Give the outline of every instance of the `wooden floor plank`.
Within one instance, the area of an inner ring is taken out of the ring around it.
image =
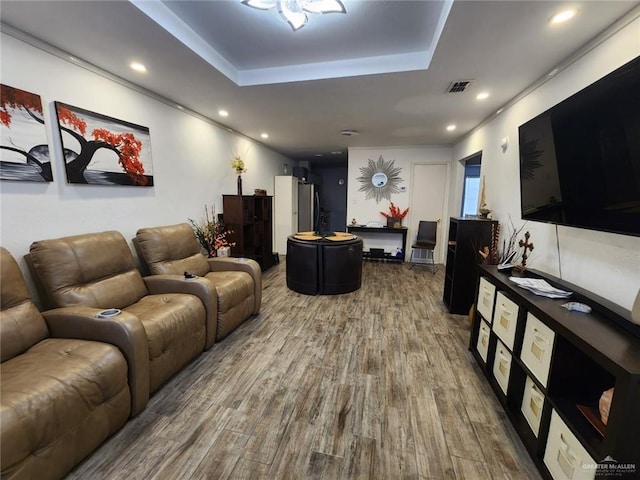
[[[372,262],[363,264],[363,286],[356,292],[333,296],[306,296],[291,291],[286,287],[286,259],[264,273],[262,311],[204,353],[162,387],[143,411],[68,475],[73,480],[160,479],[278,480],[283,479],[371,479],[460,480],[489,478],[539,480],[539,476],[477,364],[467,350],[470,329],[466,316],[449,315],[442,302],[443,267],[434,275],[427,269]]]

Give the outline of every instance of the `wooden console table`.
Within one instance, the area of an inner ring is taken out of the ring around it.
[[[405,262],[406,253],[407,227],[394,228],[390,227],[369,227],[357,225],[357,226],[349,225],[351,226],[347,226],[347,232],[357,234],[363,233],[366,234],[400,235],[402,236],[402,256],[398,257],[388,254],[382,257],[373,257],[370,252],[363,252],[363,258],[377,258],[385,260]]]

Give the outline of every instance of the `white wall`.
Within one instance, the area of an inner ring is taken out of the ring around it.
[[[386,218],[381,215],[381,211],[388,212],[390,201],[403,210],[410,206],[411,194],[411,189],[419,189],[420,185],[413,185],[412,178],[413,166],[417,164],[451,164],[452,152],[450,147],[434,146],[416,146],[414,147],[405,147],[349,148],[348,170],[347,213],[347,225],[355,218],[358,224],[365,224],[371,221],[386,223]],[[398,185],[406,187],[406,191],[391,195],[391,200],[383,199],[378,203],[373,199],[366,199],[366,193],[359,190],[362,184],[357,178],[361,176],[360,167],[367,167],[369,158],[376,163],[381,155],[386,162],[394,160],[394,167],[402,167],[399,177],[404,180]],[[402,225],[408,227],[406,259],[409,259],[411,242],[415,239],[419,218],[413,218],[411,207]],[[390,252],[397,242],[381,240],[369,245],[378,248],[384,248]],[[446,204],[442,219],[457,215],[458,210],[453,214]],[[429,192],[425,192],[426,200]],[[443,259],[435,259],[441,263]],[[444,236],[444,229],[440,229]]]
[[[138,228],[183,222],[190,218],[200,220],[204,215],[204,205],[215,204],[217,212],[222,212],[222,194],[236,194],[236,176],[231,167],[232,152],[246,153],[244,159],[248,170],[243,176],[243,193],[252,195],[255,188],[261,188],[273,195],[273,177],[281,172],[284,164],[293,162],[261,145],[153,99],[99,75],[3,34],[1,40],[2,83],[41,95],[46,119],[51,119],[52,101],[60,101],[95,112],[149,127],[152,148],[154,187],[134,187],[67,184],[58,144],[53,144],[55,121],[48,121],[47,128],[52,154],[54,182],[49,184],[7,181],[1,182],[1,244],[20,260],[34,240],[98,231],[118,230],[130,241]]]
[[[488,207],[493,210],[492,216],[504,226],[510,215],[517,227],[523,224],[520,213],[518,126],[604,76],[640,54],[640,20],[636,20],[498,116],[492,121],[456,145],[453,151],[453,169],[451,195],[451,206],[454,210],[460,207],[463,169],[458,160],[482,149],[482,174],[486,176],[486,195]],[[560,226],[558,228],[560,256],[557,252],[555,226],[536,222],[528,222],[525,229],[531,232],[535,248],[528,262],[529,267],[559,276],[561,270],[563,278],[629,309],[640,287],[640,238]],[[500,148],[501,138],[509,136],[510,145],[504,154]]]

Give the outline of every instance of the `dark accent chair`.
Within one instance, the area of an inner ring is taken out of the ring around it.
[[[435,264],[434,255],[437,236],[437,229],[438,221],[420,221],[416,241],[412,246],[412,250],[410,262],[411,264],[410,269],[417,265],[430,263],[434,275],[437,271],[437,268]],[[427,262],[429,258],[431,262]]]

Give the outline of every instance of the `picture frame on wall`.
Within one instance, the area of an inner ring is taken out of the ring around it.
[[[125,185],[150,187],[154,185],[149,128],[66,104],[61,102],[55,102],[55,107],[65,167],[67,183],[74,184]]]
[[[3,84],[0,87],[0,180],[7,180],[37,182],[52,182],[53,178],[49,148],[46,131],[41,98],[37,94]]]

